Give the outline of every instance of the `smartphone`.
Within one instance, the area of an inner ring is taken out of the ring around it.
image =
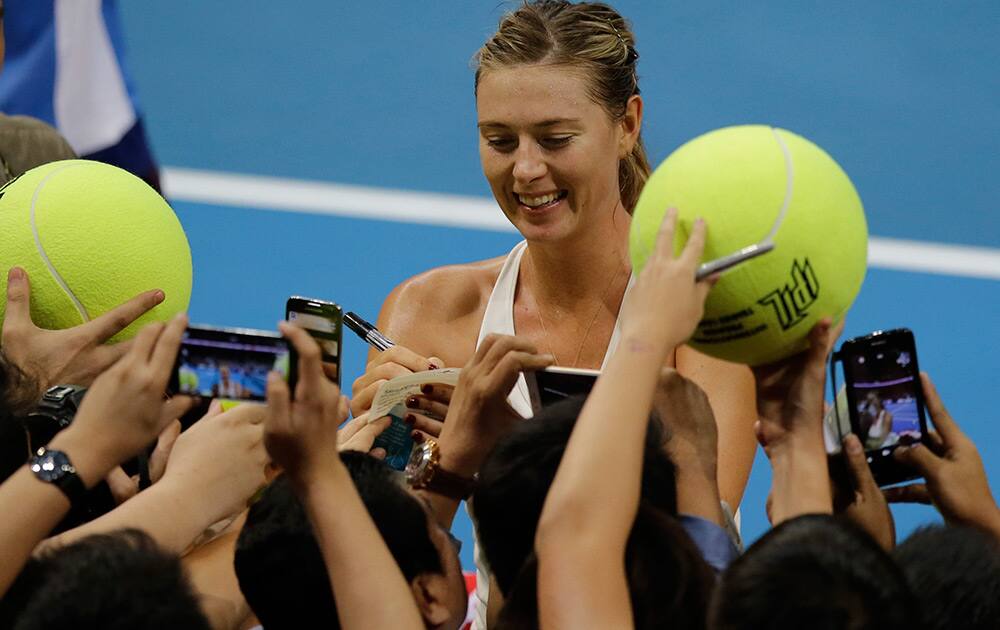
[[[290,350],[287,341],[276,332],[246,329],[199,326],[189,326],[184,333],[169,387],[171,393],[239,401],[266,401],[266,385],[268,373],[274,369],[289,379]]]
[[[847,404],[851,431],[857,435],[862,443],[874,477],[879,486],[891,485],[919,477],[916,471],[897,463],[892,456],[894,450],[902,446],[923,442],[927,431],[925,407],[913,334],[906,328],[886,331],[879,331],[844,342],[837,356],[843,366]]]
[[[340,306],[332,302],[292,295],[286,302],[286,320],[305,329],[320,345],[323,362],[328,366],[326,370],[328,375],[333,377],[338,386],[340,387],[342,334],[343,322],[343,312]],[[296,380],[297,360],[291,363],[292,381]]]
[[[583,394],[588,395],[601,371],[596,370],[553,366],[535,371],[527,371],[523,373],[528,387],[529,398],[534,413],[538,413],[544,407],[574,395]]]

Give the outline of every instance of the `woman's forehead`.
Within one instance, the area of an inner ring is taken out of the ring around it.
[[[601,114],[603,110],[590,98],[586,76],[582,70],[564,65],[542,65],[536,64],[484,70],[481,75],[477,91],[477,112],[480,126],[500,125],[507,126],[537,126],[554,121],[573,120],[580,121],[592,116]]]

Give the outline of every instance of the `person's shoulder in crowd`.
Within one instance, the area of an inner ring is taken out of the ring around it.
[[[50,162],[78,157],[66,140],[55,128],[40,120],[27,116],[10,116],[0,113],[0,185],[4,184],[34,167]]]

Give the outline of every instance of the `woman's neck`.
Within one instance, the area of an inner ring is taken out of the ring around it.
[[[526,254],[530,268],[527,273],[535,301],[559,308],[572,309],[578,304],[605,298],[620,301],[625,282],[621,282],[622,288],[618,291],[609,291],[609,284],[615,284],[615,280],[627,280],[630,263],[628,255],[628,234],[631,218],[619,203],[614,212],[609,214],[602,225],[591,227],[575,237],[557,242],[530,242]]]

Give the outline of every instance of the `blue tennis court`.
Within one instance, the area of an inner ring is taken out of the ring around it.
[[[169,3],[121,3],[132,68],[157,156],[167,168],[164,184],[191,242],[196,275],[190,315],[195,322],[271,329],[283,315],[284,300],[292,293],[327,298],[374,320],[387,292],[407,277],[435,266],[504,255],[519,240],[492,205],[488,186],[479,169],[470,59],[509,4],[487,1],[345,3],[307,0],[286,4],[251,0],[237,4],[179,0]],[[638,39],[640,79],[646,101],[644,135],[654,163],[691,137],[717,127],[741,123],[766,123],[787,128],[818,142],[844,166],[864,200],[872,237],[871,267],[848,323],[845,337],[902,326],[915,330],[921,367],[931,373],[956,419],[978,444],[996,489],[1000,489],[1000,436],[995,358],[1000,345],[1000,120],[997,115],[1000,3],[984,1],[947,5],[929,2],[749,3],[657,3],[634,0],[613,3],[633,21]],[[768,463],[758,456],[743,503],[743,533],[751,541],[768,528],[763,507],[769,484]],[[366,347],[349,334],[344,347],[344,383],[349,384],[363,369]],[[929,507],[903,507],[894,512],[903,532],[937,516]],[[471,567],[471,545],[466,544],[462,561]]]

